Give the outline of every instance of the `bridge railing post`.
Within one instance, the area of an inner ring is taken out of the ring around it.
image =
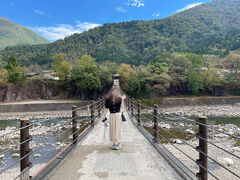
[[[128,98],[127,98],[124,100],[125,104],[126,110],[128,109]]]
[[[154,138],[152,139],[156,142],[158,142],[158,117],[157,119],[158,111],[158,106],[156,105],[154,105],[153,118],[153,132],[154,130],[153,135]]]
[[[76,120],[77,116],[77,111],[76,110],[77,108],[74,104],[72,107],[72,126],[73,140],[73,144],[75,144],[78,136],[79,135],[75,132],[77,132],[77,118]]]
[[[132,117],[134,114],[134,110],[133,105],[134,107],[134,102],[135,101],[131,100],[131,113]]]
[[[199,117],[199,119],[197,120],[199,127],[199,133],[195,134],[200,137],[199,140],[199,146],[196,147],[199,153],[199,158],[196,162],[202,166],[199,166],[199,173],[197,173],[197,176],[202,180],[207,180],[208,178],[208,156],[207,158],[208,152],[207,134],[207,117]]]
[[[102,101],[101,102],[100,98],[98,98],[98,104],[97,102],[98,107],[97,105],[98,113],[98,117],[100,117],[101,111],[101,109],[100,109]]]
[[[31,138],[29,134],[29,128],[30,122],[28,118],[25,118],[20,120],[20,129],[21,127],[20,134],[20,159],[21,157],[20,164],[20,170],[22,173],[22,175],[20,177],[21,180],[29,180],[30,178],[29,173],[29,169],[26,170],[27,167],[28,169],[31,164],[29,160],[30,152],[31,150],[29,146]]]
[[[95,122],[94,115],[95,117],[94,112],[95,114],[94,109],[94,101],[91,101],[91,107],[90,105],[91,113],[91,126],[94,126]]]
[[[138,122],[139,127],[141,124],[141,101],[139,100],[137,101],[138,113],[138,120],[137,118]]]

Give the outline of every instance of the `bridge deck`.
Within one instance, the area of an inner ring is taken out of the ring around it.
[[[50,180],[71,180],[75,179],[92,180],[104,179],[115,180],[144,180],[148,179],[155,180],[165,180],[182,179],[159,154],[154,148],[135,126],[130,120],[129,116],[126,116],[127,122],[123,122],[122,135],[122,149],[115,151],[111,151],[111,144],[108,140],[108,133],[107,133],[105,142],[103,144],[103,136],[104,128],[101,122],[98,123],[93,130],[82,142],[78,143],[72,152],[50,178]]]

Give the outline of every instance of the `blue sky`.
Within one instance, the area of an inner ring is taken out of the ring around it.
[[[5,17],[17,23],[28,27],[50,40],[53,41],[75,33],[80,33],[91,28],[101,25],[105,23],[118,22],[136,20],[147,20],[166,17],[171,15],[179,11],[190,8],[205,2],[209,2],[212,0],[0,0],[0,17]]]

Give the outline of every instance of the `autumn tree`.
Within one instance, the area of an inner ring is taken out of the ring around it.
[[[99,69],[96,63],[94,58],[88,55],[83,55],[80,60],[77,60],[75,66],[73,67],[72,78],[75,81],[78,88],[85,91],[89,91],[100,90],[102,87],[100,79],[100,74]]]
[[[68,79],[67,77],[71,74],[72,67],[71,64],[67,61],[66,60],[66,55],[64,53],[60,53],[58,54],[57,54],[51,57],[53,61],[52,64],[52,68],[56,71],[56,75],[61,79],[59,80],[64,80],[66,84]]]

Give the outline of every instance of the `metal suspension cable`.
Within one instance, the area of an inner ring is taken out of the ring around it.
[[[37,119],[39,120],[36,122],[32,122],[33,126],[36,126],[38,122],[39,123],[46,123],[45,122],[53,120],[55,118],[48,118],[46,119],[42,118],[42,120]],[[73,118],[68,118],[63,122],[65,123],[70,122],[72,119]],[[39,122],[39,121],[40,121],[41,122]],[[66,122],[66,121],[67,121],[68,122]]]
[[[229,151],[228,151],[213,143],[201,137],[196,134],[195,136],[198,138],[199,138],[207,142],[213,146],[214,146],[219,149],[239,159],[240,159],[240,157],[234,154]],[[148,118],[146,116],[142,115],[143,116],[146,118]],[[152,114],[155,118],[156,116]],[[162,129],[164,128],[159,127]],[[158,115],[157,118],[159,118]],[[170,133],[169,130],[168,132]],[[193,122],[195,122],[194,120]]]
[[[236,174],[236,173],[225,167],[225,166],[218,162],[216,160],[209,156],[205,153],[200,151],[201,150],[195,149],[200,152],[207,157],[220,166],[232,174],[240,179],[240,176]]]
[[[134,103],[139,105],[148,109],[152,109],[153,107],[145,105],[142,104],[129,98],[127,99]],[[134,104],[133,103],[133,105],[134,105]]]
[[[224,166],[215,160],[213,158],[209,156],[205,153],[197,149],[195,149],[197,148],[193,146],[186,142],[187,141],[182,140],[183,142],[199,152],[203,154],[214,162],[218,164],[218,165],[222,167],[226,170],[233,174],[235,176],[239,178],[240,178],[240,176],[235,173]],[[176,138],[180,139],[177,137],[177,136],[168,131],[163,128],[160,127],[161,129],[170,134]]]
[[[43,156],[33,163],[36,163],[43,159],[44,158],[49,154],[54,151],[60,148],[61,146],[60,144],[57,148],[44,154]],[[29,167],[25,169],[23,170],[25,171],[22,171],[17,177],[16,176],[14,180],[21,176],[21,174],[25,173],[23,172],[29,170],[29,169],[33,166]],[[76,132],[71,134],[72,135],[76,133],[83,128],[79,128]],[[43,146],[39,146],[36,150],[35,148],[33,152],[39,149],[41,149],[39,148],[44,146],[42,145]],[[62,143],[66,141],[67,139],[68,141],[68,137],[66,138],[62,141]],[[27,156],[30,154],[25,155]],[[22,159],[25,158],[24,156]]]
[[[240,176],[238,175],[234,172],[224,166],[220,163],[215,160],[214,159],[203,152],[197,149],[193,146],[186,142],[187,141],[182,140],[184,143],[190,146],[199,152],[203,154],[217,164],[235,176],[239,178],[240,178]],[[224,134],[229,136],[240,140],[240,137],[227,133],[218,130],[208,125],[204,124],[203,123],[188,119],[184,118],[181,119],[186,120],[190,122],[205,126],[214,131],[217,132]],[[230,154],[239,159],[239,156],[237,156],[232,153],[231,153],[224,149],[210,142],[203,138],[200,138],[208,142],[212,145]],[[178,138],[177,136],[166,130],[160,127],[161,129],[170,134],[176,138]],[[147,117],[143,115],[142,116],[151,121],[153,121]],[[156,133],[162,137],[163,137],[163,136],[154,130]],[[152,114],[155,117],[159,118],[159,117]],[[142,105],[137,102],[134,103],[136,103],[140,105]],[[216,178],[212,173],[211,175]],[[130,99],[130,101],[135,102],[134,101]],[[132,104],[132,105],[136,107],[136,105]],[[169,142],[169,140],[168,140],[164,137],[167,141]],[[149,108],[151,107],[146,106]],[[174,145],[171,143],[170,143],[170,144]],[[204,168],[203,166],[202,168]],[[194,161],[195,163],[195,160]]]
[[[77,110],[89,107],[89,106],[94,105],[99,102],[105,99],[107,97],[103,97],[103,98],[90,104],[77,108],[75,109]],[[75,111],[74,109],[73,111]]]
[[[43,156],[36,161],[33,162],[36,163],[43,159],[44,157],[45,159],[47,155],[56,150],[60,148],[61,146],[60,144],[57,148],[44,154]],[[28,167],[21,172],[18,176],[13,179],[14,180],[18,179],[22,174],[31,168],[32,168],[32,164],[30,167]],[[71,134],[72,135],[79,131],[79,130],[83,128],[79,128],[76,132]],[[68,138],[66,138],[61,142],[65,142]],[[33,152],[37,150],[35,148],[35,150]],[[78,138],[75,140],[76,141]],[[44,146],[39,146],[42,147]],[[39,150],[39,147],[38,148]]]
[[[61,147],[60,144],[57,148],[51,151],[49,151],[46,153],[40,158],[33,162],[33,163],[37,163],[38,162],[44,158],[46,158],[47,155],[56,150],[60,148]],[[33,166],[32,165],[26,168],[16,177],[13,179],[16,180],[18,178],[25,172],[32,168]],[[66,138],[63,142],[67,140],[69,138]]]
[[[35,124],[32,124],[25,126],[21,128],[14,129],[13,131],[6,133],[0,136],[1,137],[8,135],[21,130],[32,126],[34,125],[35,127],[36,122],[33,123]],[[27,157],[28,156],[34,152],[32,151],[30,152],[13,164],[7,167],[3,170],[0,173],[1,174],[18,163],[23,159]],[[93,103],[92,104],[81,107],[74,110],[75,111],[76,111],[83,108],[88,107],[91,105],[93,105],[105,99],[105,97]],[[95,111],[96,107],[98,111],[99,110],[103,108],[104,104],[103,101],[100,105],[93,108]],[[57,138],[61,136],[65,133],[71,129],[73,128],[71,127],[61,133],[57,136],[54,138]],[[21,145],[31,140],[32,138],[32,137],[20,143],[17,144],[20,145]],[[70,122],[74,119],[80,117],[78,116],[75,117],[70,119],[66,122],[63,123],[65,124]],[[27,170],[27,168],[19,174],[15,179],[16,179],[23,173]],[[77,131],[71,134],[72,135],[76,133],[82,129],[83,128],[79,128]],[[90,117],[88,116],[85,118],[80,120],[83,121]],[[46,122],[53,119],[45,119],[44,122]],[[53,152],[51,151],[47,153],[40,159],[41,159],[51,152]],[[62,142],[65,142],[68,138],[67,136]],[[95,117],[93,118],[89,119],[91,120],[97,118]],[[40,148],[38,147],[39,148],[35,149],[33,150],[35,151]],[[32,167],[28,167],[29,170]],[[74,126],[75,126],[78,124],[76,123]],[[61,147],[60,145],[57,149]],[[44,147],[42,146],[44,145],[40,146],[40,147]]]
[[[29,125],[19,128],[13,130],[13,131],[6,133],[2,135],[0,135],[0,138],[4,136],[8,135],[21,130],[32,126],[32,124],[29,124]]]
[[[26,168],[22,171],[19,173],[20,174],[16,176],[13,180],[17,180],[20,176],[26,172],[31,168],[33,167],[32,163],[30,166]]]
[[[160,134],[160,133],[153,129],[154,133],[155,132],[160,136],[166,140],[169,144],[173,146],[186,156],[198,165],[200,166],[210,174],[216,179],[219,179],[205,168],[205,167],[198,163],[192,158],[180,149],[173,144],[164,136]],[[192,148],[196,149],[196,148],[190,145]],[[187,169],[192,172],[189,168]],[[144,117],[148,119],[150,118]],[[189,145],[188,142],[187,145]],[[163,129],[162,127],[161,129]]]
[[[228,151],[213,143],[209,141],[204,138],[201,137],[196,134],[195,136],[198,138],[203,140],[207,142],[213,146],[229,154],[230,155],[231,155],[239,159],[240,159],[240,156],[238,156],[234,154],[229,151]]]
[[[178,165],[178,169],[179,167],[185,175],[186,174],[189,178],[193,179],[190,175],[183,170],[182,167],[179,166],[175,161],[170,158],[169,158],[177,167]],[[179,160],[177,158],[177,161],[183,164],[184,164],[184,165],[191,173],[195,175],[196,174],[183,163]],[[136,124],[135,121],[134,123]]]
[[[185,120],[191,122],[201,125],[208,127],[208,128],[220,133],[230,136],[239,140],[240,140],[240,137],[233,135],[230,134],[222,131],[220,131],[216,129],[215,129],[212,127],[208,125],[204,124],[200,122],[199,122],[189,119],[181,117],[180,116],[181,120]],[[136,101],[130,99],[130,101],[135,102],[135,103],[140,105],[143,106],[145,105],[140,104]],[[145,106],[148,108],[154,109],[153,108],[153,107]],[[133,104],[133,106],[137,107],[137,106]],[[177,118],[180,118],[176,116],[174,116]],[[155,116],[154,114],[153,116]]]
[[[10,168],[14,166],[20,162],[21,160],[25,158],[31,154],[32,154],[32,151],[30,151],[30,152],[21,158],[17,161],[11,165],[3,169],[0,173],[1,174]]]
[[[229,136],[237,139],[240,140],[240,137],[238,136],[233,135],[222,131],[220,131],[208,125],[204,124],[200,122],[185,118],[181,117],[175,117],[178,118],[182,118],[179,120],[185,120],[190,122],[195,123],[199,125],[201,125],[207,127],[212,130],[216,132],[218,132]],[[157,117],[160,118],[162,117]]]
[[[191,157],[183,151],[170,142],[166,137],[160,134],[160,133],[153,129],[154,133],[155,131],[156,133],[167,141],[168,141],[168,143],[177,149],[191,160],[196,163],[196,164],[200,166],[210,174],[216,179],[218,179],[218,178],[205,168],[205,167],[198,163]]]

